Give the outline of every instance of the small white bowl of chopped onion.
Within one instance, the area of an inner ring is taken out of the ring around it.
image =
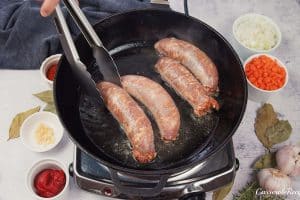
[[[262,53],[268,53],[276,49],[280,45],[281,41],[281,33],[279,27],[269,17],[259,14],[253,13],[249,13],[241,16],[234,21],[233,26],[233,34],[235,39],[237,50],[240,56],[244,60],[253,54]]]
[[[63,136],[63,128],[57,116],[50,112],[46,112],[42,111],[34,114],[28,117],[23,123],[20,129],[20,136],[23,143],[27,148],[35,152],[45,152],[50,150],[54,148],[61,140]]]

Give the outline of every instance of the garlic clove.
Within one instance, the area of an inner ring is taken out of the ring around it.
[[[259,185],[264,188],[265,188],[265,183],[268,178],[269,177],[271,176],[271,172],[267,169],[263,169],[259,171],[257,177],[258,177]]]
[[[293,177],[300,176],[300,166],[299,166],[293,170],[289,175]]]
[[[300,174],[300,148],[299,146],[291,145],[287,145],[280,149],[276,154],[276,160],[278,169],[279,169],[284,173],[291,176],[299,176]]]
[[[300,147],[298,146],[294,146],[294,154],[295,164],[294,169],[291,173],[290,176],[299,176],[300,174]]]
[[[300,174],[300,147],[296,146],[295,148],[294,146],[294,159],[295,163],[293,171],[288,175],[293,176],[299,176]]]
[[[265,168],[267,169],[262,169],[258,174],[258,179],[260,186],[266,190],[267,191],[278,191],[287,190],[291,188],[291,180],[288,176],[281,172],[277,169],[269,168]]]
[[[278,169],[280,169],[283,173],[288,174],[289,174],[293,171],[294,167],[293,151],[293,147],[289,145],[285,146],[276,152],[276,161]]]
[[[265,189],[268,191],[280,191],[284,190],[285,191],[291,188],[291,181],[289,177],[288,176],[279,178],[280,177],[276,177],[272,176],[274,177],[268,177],[265,182]]]

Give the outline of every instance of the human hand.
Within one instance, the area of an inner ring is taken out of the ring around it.
[[[46,17],[50,15],[55,9],[56,5],[58,4],[60,0],[44,0],[43,4],[42,5],[40,10],[40,14],[44,17]]]

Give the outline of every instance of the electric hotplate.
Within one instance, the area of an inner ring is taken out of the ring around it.
[[[234,152],[232,141],[230,141],[226,146],[214,155],[204,162],[200,163],[194,167],[170,176],[166,184],[159,195],[154,197],[136,197],[126,194],[122,194],[114,184],[111,178],[110,172],[108,168],[91,157],[76,147],[74,153],[74,160],[72,164],[70,164],[70,172],[79,188],[112,198],[127,199],[195,199],[203,199],[204,193],[210,191],[211,191],[226,185],[231,182],[234,178],[239,165]],[[123,174],[120,175],[123,182],[126,182],[132,185],[132,190],[134,190],[137,184],[140,188],[142,184],[148,184],[152,180],[147,180]]]

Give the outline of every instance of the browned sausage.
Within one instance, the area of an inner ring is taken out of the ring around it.
[[[164,57],[159,60],[155,66],[156,70],[160,73],[161,77],[184,99],[189,102],[189,104],[193,107],[195,115],[200,116],[204,115],[208,112],[213,108],[218,109],[219,106],[216,100],[208,96],[202,85],[192,74],[192,73],[177,61],[168,57]]]
[[[156,153],[154,143],[154,138],[153,131],[150,120],[149,120],[144,112],[140,107],[128,93],[122,88],[114,84],[107,82],[100,82],[97,86],[101,94],[108,109],[114,117],[120,124],[123,128],[131,144],[134,158],[141,163],[148,163],[156,157]]]
[[[218,86],[218,73],[217,69],[215,65],[212,61],[205,53],[195,46],[185,41],[174,38],[166,38],[159,41],[155,44],[155,48],[159,53],[163,55],[177,60],[190,70],[194,75],[202,84],[206,88],[204,89],[210,93],[217,91]]]
[[[121,77],[123,87],[127,92],[138,100],[146,106],[150,111],[152,113],[160,131],[161,137],[164,141],[170,141],[174,140],[178,137],[180,124],[180,117],[179,112],[172,98],[162,86],[154,81],[150,79],[143,76],[133,75],[127,75]]]

